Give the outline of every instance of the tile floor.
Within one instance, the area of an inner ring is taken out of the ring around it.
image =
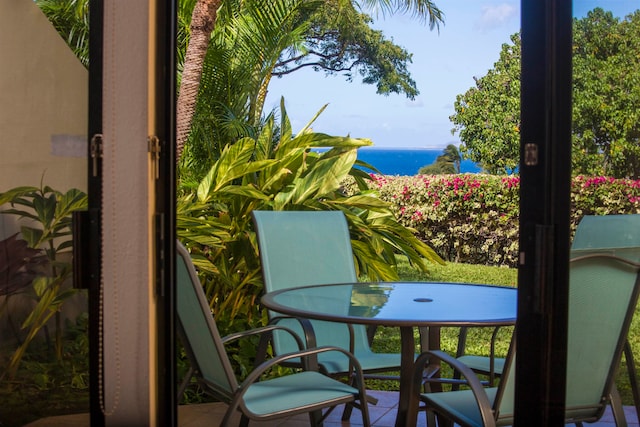
[[[217,426],[217,420],[221,420],[226,408],[222,403],[201,404],[180,406],[178,414],[178,427],[192,427]],[[395,419],[395,408],[398,396],[396,392],[389,392],[371,391],[372,395],[379,399],[378,404],[370,407],[370,414],[373,427],[393,427]],[[29,424],[24,427],[89,427],[89,417],[87,413],[42,419]],[[340,419],[343,410],[339,407],[325,420],[324,427],[333,427],[362,426],[359,410],[354,410],[349,423],[342,423]],[[251,422],[249,426],[274,427],[299,427],[308,425],[308,419],[306,415],[302,415],[278,421],[266,422]],[[640,423],[633,407],[629,406],[624,408],[629,427],[640,427]],[[601,420],[587,426],[594,427],[615,427],[611,413],[607,411]],[[420,415],[417,427],[424,427],[426,423],[424,415]]]

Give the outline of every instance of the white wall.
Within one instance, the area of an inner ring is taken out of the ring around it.
[[[73,187],[87,192],[86,130],[87,122],[88,72],[58,34],[45,16],[32,0],[0,0],[0,55],[2,67],[0,74],[0,193],[18,186],[39,186],[43,184],[64,192]],[[18,327],[31,310],[34,301],[28,296],[16,295],[11,298],[11,304],[0,312],[0,342],[7,343],[16,338],[8,326],[6,316],[9,311]],[[18,219],[11,215],[0,215],[0,241],[19,231]],[[65,314],[72,319],[81,311],[86,311],[86,300],[84,294],[79,294],[72,303],[67,300]],[[0,296],[0,306],[5,302]]]
[[[22,185],[39,186],[43,175],[45,184],[61,191],[74,187],[86,191],[86,152],[88,72],[75,56],[32,0],[1,0],[0,5],[0,57],[2,61],[2,71],[0,75],[0,192]]]

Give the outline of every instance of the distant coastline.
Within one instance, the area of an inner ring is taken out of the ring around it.
[[[437,157],[442,154],[443,148],[406,148],[384,147],[363,147],[358,150],[358,160],[368,163],[377,169],[384,175],[398,175],[407,176],[416,175],[421,167],[434,163]],[[478,165],[473,162],[468,160],[461,161],[461,173],[478,173],[482,170]]]

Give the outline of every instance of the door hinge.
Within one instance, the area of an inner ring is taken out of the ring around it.
[[[148,137],[147,142],[148,140],[148,150],[151,155],[151,159],[153,164],[154,176],[157,181],[160,176],[160,161],[161,147],[160,140],[157,136],[153,135]]]
[[[94,134],[90,141],[90,155],[92,162],[92,176],[97,178],[98,174],[99,159],[103,157],[103,134]]]
[[[538,165],[539,157],[538,149],[538,145],[534,143],[525,143],[525,149],[524,162],[526,166],[534,166]]]

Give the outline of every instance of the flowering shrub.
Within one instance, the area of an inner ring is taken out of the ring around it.
[[[519,194],[519,176],[499,176],[479,174],[463,174],[461,175],[371,176],[370,189],[377,190],[382,200],[389,202],[400,223],[413,229],[416,235],[437,251],[440,256],[449,261],[490,265],[516,266],[518,248]],[[598,177],[577,176],[573,179],[571,192],[572,214],[571,224],[573,229],[584,215],[592,215],[640,213],[640,181]],[[348,192],[355,188],[353,182],[346,182],[344,189]]]
[[[572,206],[572,226],[575,227],[581,218],[585,215],[598,215],[621,214],[640,213],[640,181],[625,179],[616,179],[608,177],[592,177],[578,176],[573,179],[571,196]]]

